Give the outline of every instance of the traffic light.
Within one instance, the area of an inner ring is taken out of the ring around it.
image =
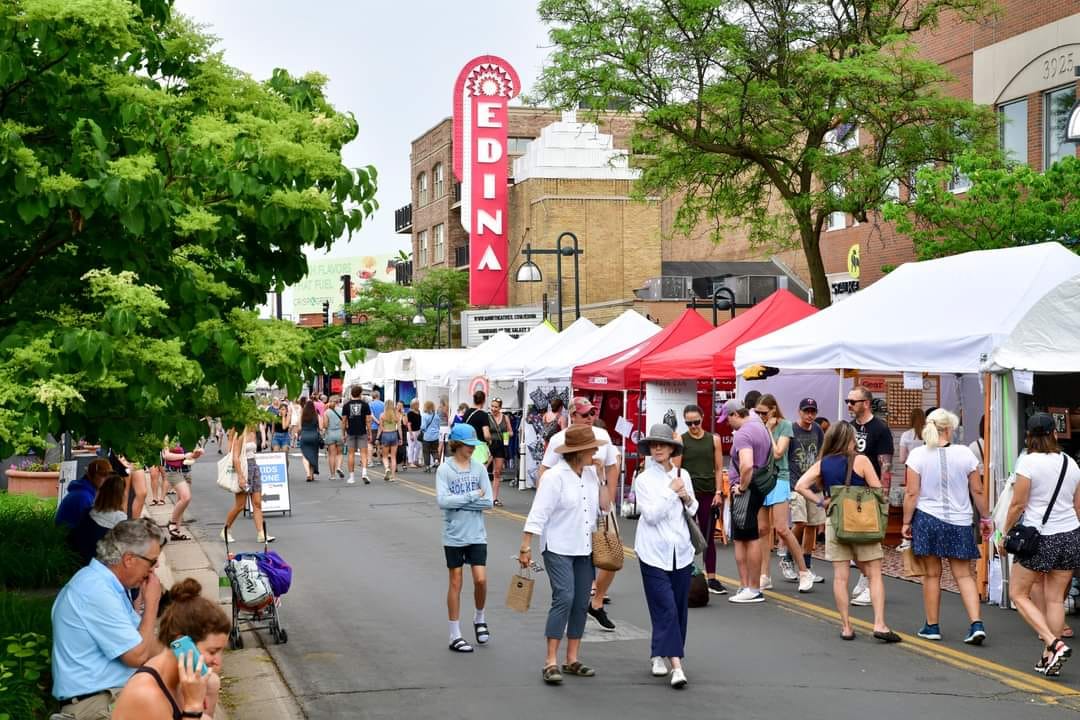
[[[330,307],[330,302],[325,300],[323,304],[324,324],[326,326],[330,326],[332,322]]]

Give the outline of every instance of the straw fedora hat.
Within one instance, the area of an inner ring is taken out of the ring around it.
[[[566,429],[563,444],[555,449],[556,453],[563,455],[589,449],[596,448],[607,443],[607,441],[596,437],[593,431],[592,427],[584,425],[573,425]]]
[[[646,453],[650,452],[650,443],[655,442],[666,444],[672,447],[674,456],[681,455],[683,448],[683,443],[681,437],[671,429],[671,427],[663,423],[657,423],[651,427],[648,435],[640,440],[638,445],[642,452]]]

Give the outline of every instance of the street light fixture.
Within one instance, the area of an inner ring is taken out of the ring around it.
[[[731,320],[735,319],[737,306],[734,291],[726,286],[718,286],[714,291],[711,297],[712,303],[712,320],[715,328],[718,324],[718,310],[723,309],[730,310]],[[697,308],[697,296],[695,295],[687,305],[687,307],[696,310]],[[722,294],[724,299],[719,298]]]
[[[517,282],[541,282],[543,278],[541,270],[531,259],[532,255],[556,255],[558,329],[563,331],[562,268],[562,257],[573,257],[574,273],[575,319],[580,319],[580,293],[579,256],[583,254],[583,250],[579,249],[577,236],[571,232],[563,232],[557,237],[555,249],[533,249],[530,243],[526,244],[524,251],[527,260],[518,268],[516,275]],[[563,237],[569,237],[572,241],[572,246],[563,247]]]
[[[436,348],[441,350],[441,319],[440,312],[445,309],[448,329],[448,345],[452,344],[452,316],[451,318],[452,305],[448,295],[440,294],[435,299],[434,303],[426,305],[422,304],[417,304],[417,312],[411,321],[414,326],[422,326],[427,325],[427,321],[423,311],[426,308],[435,310],[435,330]]]

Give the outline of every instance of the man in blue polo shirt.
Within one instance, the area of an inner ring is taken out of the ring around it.
[[[162,649],[154,634],[162,587],[154,573],[165,538],[164,531],[149,519],[120,521],[98,544],[96,559],[78,572],[60,592],[52,609],[53,644],[52,653],[53,695],[62,702],[62,716],[76,720],[96,720],[109,717],[116,697],[135,670]],[[138,607],[133,606],[126,591],[139,587]]]
[[[86,474],[71,483],[65,496],[58,507],[55,519],[55,524],[73,529],[79,525],[85,515],[89,512],[92,507],[96,496],[97,490],[112,471],[109,461],[104,458],[97,458],[89,463]]]

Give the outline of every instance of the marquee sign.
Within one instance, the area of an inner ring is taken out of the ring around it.
[[[461,223],[470,236],[470,304],[474,306],[504,306],[508,303],[507,172],[508,102],[520,92],[520,82],[516,72],[504,59],[486,54],[468,62],[459,74],[454,89],[454,146],[453,169],[455,177],[461,182]]]

